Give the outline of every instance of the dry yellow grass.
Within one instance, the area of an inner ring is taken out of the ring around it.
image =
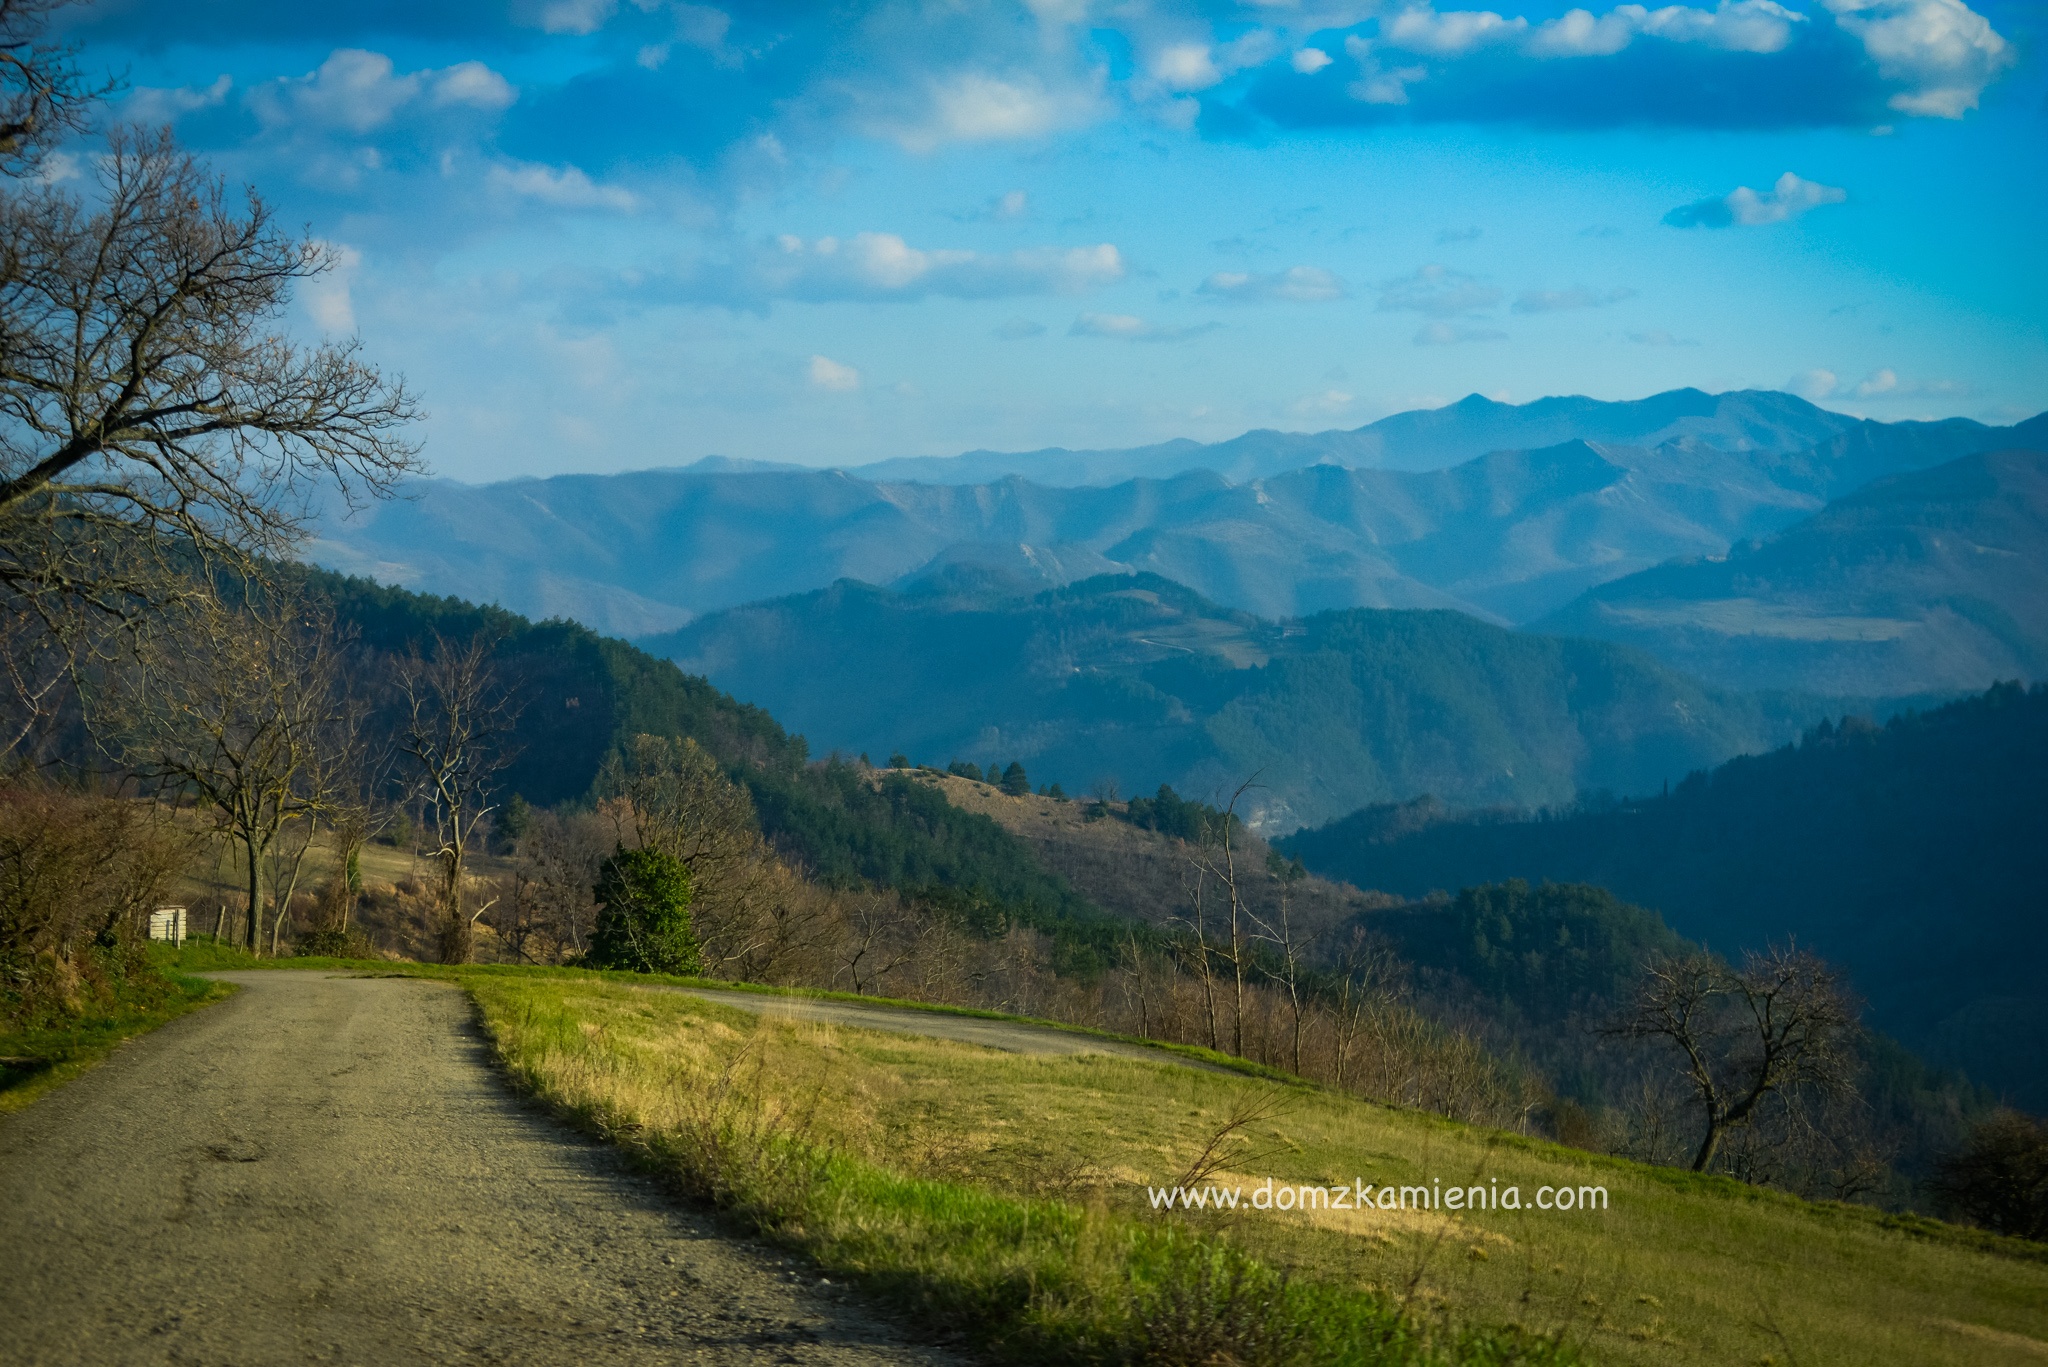
[[[471,980],[488,1022],[513,1042],[520,1013],[541,1010],[576,1020],[578,1046],[539,1063],[567,1094],[594,1097],[654,1125],[758,1033],[762,1084],[786,1105],[811,1117],[816,1136],[891,1171],[944,1179],[993,1192],[1091,1202],[1139,1221],[1185,1221],[1223,1234],[1269,1260],[1473,1322],[1564,1329],[1593,1361],[1636,1364],[2037,1363],[2048,1348],[2048,1263],[1936,1227],[1914,1232],[1859,1209],[1817,1206],[1771,1192],[1580,1153],[1304,1088],[1289,1092],[1286,1111],[1254,1126],[1250,1138],[1269,1155],[1233,1164],[1229,1177],[1320,1184],[1466,1184],[1606,1186],[1611,1208],[1587,1213],[1396,1211],[1167,1216],[1148,1211],[1145,1185],[1171,1182],[1256,1084],[1173,1066],[1105,1056],[1043,1058],[847,1028],[772,1024],[674,992],[505,976]]]

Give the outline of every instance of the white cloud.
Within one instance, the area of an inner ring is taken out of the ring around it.
[[[1549,291],[1523,291],[1512,304],[1513,312],[1529,314],[1604,307],[1634,297],[1636,292],[1624,286],[1602,292],[1582,287],[1573,287],[1568,289]]]
[[[1019,340],[1043,335],[1047,330],[1044,325],[1032,320],[1017,317],[1009,319],[996,328],[993,335],[1003,340]]]
[[[1166,342],[1184,340],[1212,330],[1218,325],[1212,323],[1189,327],[1156,323],[1134,315],[1095,313],[1082,313],[1069,328],[1070,336],[1089,336],[1136,342]]]
[[[1815,368],[1795,375],[1787,380],[1785,388],[1792,393],[1813,402],[1823,400],[1836,392],[1839,382],[1835,373],[1824,368]]]
[[[1600,15],[1581,7],[1540,23],[1491,11],[1440,11],[1427,4],[1413,4],[1380,19],[1376,39],[1347,38],[1347,51],[1360,62],[1360,78],[1351,88],[1352,97],[1368,103],[1406,104],[1406,87],[1428,73],[1381,62],[1381,49],[1446,59],[1465,57],[1486,48],[1504,47],[1538,60],[1614,55],[1644,37],[1742,53],[1771,54],[1786,51],[1798,26],[1812,22],[1809,16],[1770,0],[1722,0],[1714,6],[1620,4]],[[1837,27],[1860,43],[1884,80],[1903,87],[1890,97],[1889,107],[1910,115],[1956,118],[1977,107],[1983,90],[2018,61],[2015,49],[1962,0],[1820,0]]]
[[[1429,72],[1422,66],[1384,67],[1374,54],[1371,42],[1352,34],[1345,41],[1346,52],[1357,61],[1359,73],[1357,79],[1345,87],[1350,97],[1363,103],[1379,105],[1404,105],[1410,102],[1406,87],[1424,79]]]
[[[1673,210],[1662,220],[1670,226],[1720,228],[1732,226],[1761,226],[1788,221],[1821,206],[1846,202],[1847,190],[1803,179],[1792,172],[1782,174],[1770,191],[1759,193],[1744,185],[1723,198],[1700,200]]]
[[[637,206],[637,197],[625,188],[594,183],[584,171],[572,165],[558,169],[536,164],[500,165],[491,166],[487,179],[492,187],[557,207],[580,209],[587,208],[629,212]]]
[[[1291,59],[1292,70],[1303,75],[1312,74],[1332,64],[1334,59],[1326,52],[1319,48],[1309,47],[1295,52]]]
[[[303,282],[298,292],[300,303],[314,324],[326,334],[352,334],[357,329],[351,292],[354,277],[362,261],[360,251],[344,244],[317,243],[331,264],[330,269]]]
[[[1277,301],[1300,302],[1324,302],[1344,298],[1348,292],[1345,283],[1333,273],[1319,267],[1297,266],[1274,273],[1218,272],[1208,277],[1199,288],[1199,292],[1237,302]]]
[[[969,250],[916,248],[896,234],[865,232],[846,239],[826,236],[810,241],[786,234],[753,258],[750,271],[756,292],[767,296],[810,299],[913,298],[935,295],[971,298],[1078,293],[1123,279],[1127,267],[1113,244],[1069,248],[1043,247],[1002,254],[985,254]]]
[[[1413,343],[1418,346],[1454,344],[1505,340],[1509,334],[1499,330],[1458,325],[1445,321],[1435,321],[1427,324],[1413,336]]]
[[[1558,57],[1608,55],[1626,48],[1638,35],[1685,43],[1695,43],[1723,50],[1770,54],[1783,50],[1789,42],[1794,24],[1806,22],[1805,16],[1768,0],[1724,0],[1713,10],[1681,6],[1667,6],[1653,10],[1627,3],[1597,17],[1584,9],[1575,9],[1536,28],[1524,48],[1533,57]]]
[[[1379,32],[1383,43],[1408,51],[1440,56],[1460,55],[1481,46],[1514,41],[1526,31],[1529,22],[1520,16],[1510,19],[1488,11],[1458,11],[1440,13],[1426,6],[1406,8],[1391,19],[1382,19]]]
[[[1213,86],[1223,79],[1223,74],[1213,59],[1208,44],[1182,43],[1167,46],[1154,55],[1150,64],[1151,75],[1167,89],[1178,92],[1195,91]]]
[[[860,373],[856,368],[840,363],[822,355],[814,355],[809,359],[808,371],[809,381],[813,387],[835,392],[850,392],[858,389],[861,381]]]
[[[472,60],[456,64],[437,73],[432,77],[430,102],[434,107],[465,106],[494,111],[509,107],[517,98],[517,91],[504,77],[481,62]]]
[[[495,111],[505,108],[516,99],[516,91],[503,77],[480,62],[464,62],[446,69],[397,74],[392,59],[383,54],[359,49],[337,49],[313,72],[298,78],[283,78],[251,90],[246,102],[266,126],[297,123],[364,134],[388,123],[399,110],[425,94],[430,107],[465,106]]]
[[[539,17],[539,25],[545,32],[581,35],[592,33],[601,27],[616,10],[616,0],[549,0],[542,6]]]
[[[1024,72],[996,75],[980,71],[957,72],[927,86],[926,107],[913,118],[893,116],[872,121],[876,130],[916,152],[927,152],[947,142],[999,141],[1031,138],[1086,122],[1101,111],[1097,89],[1048,85],[1036,73]]]
[[[1888,106],[1903,113],[1954,119],[1977,107],[1982,90],[2017,61],[2017,55],[1985,18],[1957,0],[1822,0],[1841,28],[1859,38],[1884,77],[1911,86],[1891,98]]]
[[[134,89],[121,104],[122,118],[127,122],[152,125],[172,123],[180,116],[221,105],[233,87],[232,77],[222,74],[206,87],[161,88],[141,87]]]
[[[1381,311],[1415,311],[1439,317],[1448,317],[1492,308],[1500,302],[1502,293],[1498,288],[1478,282],[1475,278],[1439,264],[1424,265],[1411,275],[1383,282],[1378,307]]]
[[[79,155],[59,151],[47,153],[33,171],[33,178],[41,184],[49,185],[80,178],[84,170]]]

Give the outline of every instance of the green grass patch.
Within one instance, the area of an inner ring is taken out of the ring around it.
[[[223,999],[235,990],[227,984],[186,976],[170,951],[152,948],[145,966],[111,976],[104,990],[82,999],[75,1011],[56,1020],[11,1030],[0,1028],[0,1114],[19,1109],[103,1061],[120,1044],[198,1008]]]
[[[2038,1363],[2048,1352],[2048,1271],[2037,1248],[1942,1225],[1634,1164],[1299,1086],[1283,1087],[1119,1055],[1036,1056],[839,1026],[777,1021],[683,994],[551,975],[474,971],[462,975],[513,1076],[538,1096],[833,1272],[861,1281],[1024,1360],[1200,1361],[1221,1350],[1241,1361],[1579,1361],[1638,1364]],[[1149,1210],[1145,1187],[1171,1184],[1247,1097],[1277,1096],[1278,1108],[1245,1128],[1213,1182],[1417,1185],[1603,1185],[1608,1208],[1564,1215],[1529,1210],[1188,1213]]]
[[[1026,1182],[980,1181],[950,1169],[937,1138],[886,1102],[887,1077],[840,1064],[837,1036],[868,1038],[868,1032],[791,1027],[684,994],[526,974],[471,972],[462,976],[515,1081],[576,1122],[625,1144],[644,1161],[754,1231],[801,1252],[830,1274],[857,1282],[1010,1361],[1301,1364],[1433,1363],[1570,1364],[1578,1357],[1553,1336],[1463,1319],[1438,1306],[1275,1264],[1214,1233],[1176,1222],[1149,1222],[1090,1194]],[[914,1055],[930,1044],[946,1056],[989,1057],[989,1051],[895,1036]],[[1195,1076],[1164,1061],[1130,1065],[1139,1071]],[[1204,1073],[1221,1089],[1245,1083]]]

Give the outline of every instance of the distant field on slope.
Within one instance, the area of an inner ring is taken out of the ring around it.
[[[1585,1154],[1308,1089],[1281,1089],[1281,1110],[1247,1131],[1263,1154],[1215,1174],[1216,1183],[1408,1184],[1605,1186],[1611,1205],[1605,1212],[1452,1214],[1408,1211],[1198,1216],[1192,1220],[1316,1281],[1366,1288],[1469,1323],[1563,1330],[1591,1361],[1620,1364],[2035,1364],[2048,1354],[2048,1261],[2037,1251],[1923,1221],[1912,1229],[1863,1208],[1812,1205],[1776,1193]],[[751,1040],[759,1070],[744,1072],[766,1101],[809,1117],[811,1135],[882,1169],[992,1192],[1089,1206],[1136,1221],[1167,1221],[1148,1207],[1145,1185],[1172,1183],[1247,1095],[1274,1085],[1108,1056],[1046,1059],[854,1029],[771,1023],[672,991],[503,973],[468,980],[510,1063],[555,1100],[656,1131],[684,1097],[705,1093]]]

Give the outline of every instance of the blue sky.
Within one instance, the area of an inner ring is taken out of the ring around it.
[[[1518,402],[1557,392],[1623,399],[1678,386],[1790,388],[1832,408],[1884,418],[1960,415],[2006,423],[2048,407],[2048,98],[2041,4],[1914,0],[1465,10],[1343,0],[705,5],[663,0],[388,0],[314,8],[255,0],[102,0],[67,20],[91,63],[126,73],[116,116],[163,123],[338,250],[344,266],[301,296],[292,327],[359,337],[425,399],[427,455],[439,473],[468,480],[685,463],[707,453],[828,465],[905,455],[1223,438],[1257,426],[1320,431],[1478,392]],[[55,168],[88,175],[84,145]]]

